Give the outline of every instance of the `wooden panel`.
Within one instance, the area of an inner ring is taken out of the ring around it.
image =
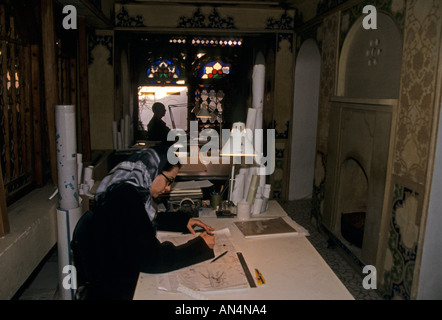
[[[8,106],[8,95],[6,94],[7,74],[7,46],[6,41],[2,40],[0,45],[1,47],[2,60],[1,66],[2,88],[3,92],[2,96],[3,114],[4,119],[3,123],[4,145],[5,143],[4,149],[5,169],[5,174],[4,181],[6,182],[11,180],[11,162],[8,160],[11,159],[10,150],[11,150],[10,143],[9,111]],[[2,38],[6,37],[6,20],[4,7],[0,5],[0,18],[1,30],[0,30]]]
[[[55,106],[57,103],[57,70],[55,44],[53,9],[53,5],[52,0],[41,0],[42,18],[42,37],[43,59],[45,90],[46,108],[48,129],[49,149],[49,153],[51,168],[51,176],[53,185],[57,185],[56,147],[55,134]]]
[[[79,65],[80,101],[81,137],[82,147],[83,161],[87,162],[91,160],[91,152],[90,129],[89,106],[88,79],[88,67],[87,44],[86,21],[84,17],[78,17],[79,37],[79,56],[78,61]]]
[[[10,85],[9,94],[11,99],[10,102],[10,106],[12,113],[13,146],[12,154],[14,167],[13,168],[13,176],[17,178],[20,174],[19,161],[20,157],[19,150],[19,139],[20,135],[18,123],[18,110],[17,110],[19,106],[17,100],[15,80],[16,52],[16,46],[14,43],[10,43],[10,63],[10,67],[8,71],[10,79]],[[11,38],[15,38],[14,18],[12,16],[10,19],[10,26]]]
[[[34,161],[33,160],[35,176],[34,177],[35,181],[39,186],[43,186],[43,170],[42,163],[43,165],[42,156],[42,149],[41,120],[40,97],[40,75],[39,52],[39,47],[36,45],[31,45],[31,66],[32,106],[32,115],[33,123],[32,121],[33,133],[33,146],[35,151],[33,155]]]
[[[32,143],[32,132],[31,109],[31,100],[30,77],[31,63],[30,52],[30,47],[28,46],[26,47],[20,47],[20,55],[21,59],[20,66],[20,85],[22,100],[21,113],[22,111],[22,128],[23,136],[25,140],[22,144],[22,152],[24,164],[23,169],[24,172],[29,175],[31,182],[33,179],[33,173],[32,156],[33,152]]]
[[[70,103],[74,105],[78,104],[77,103],[77,68],[76,59],[74,58],[70,58],[69,61],[69,72],[70,78],[69,82],[70,86]]]

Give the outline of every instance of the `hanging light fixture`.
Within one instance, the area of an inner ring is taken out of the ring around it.
[[[198,111],[197,118],[202,119],[210,119],[212,116],[209,111],[208,108],[207,103],[203,103],[201,106],[201,110],[199,112]]]

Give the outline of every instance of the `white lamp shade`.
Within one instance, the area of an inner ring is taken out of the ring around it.
[[[222,148],[221,156],[234,156],[249,157],[256,156],[253,146],[252,142],[248,138],[246,133],[245,124],[242,122],[237,122],[233,124],[230,136],[227,141]]]

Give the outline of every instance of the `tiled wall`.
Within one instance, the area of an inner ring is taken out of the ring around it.
[[[383,292],[386,297],[394,299],[406,299],[415,298],[417,283],[413,280],[418,277],[419,267],[422,245],[419,241],[421,233],[425,231],[425,226],[420,223],[426,220],[425,204],[428,200],[428,194],[423,191],[428,178],[428,169],[434,154],[432,143],[434,136],[435,116],[440,103],[436,100],[438,91],[436,75],[438,70],[440,41],[441,33],[442,3],[438,1],[417,0],[406,2],[406,11],[404,29],[404,44],[398,115],[398,124],[396,130],[396,141],[394,147],[393,172],[393,180],[396,181],[391,192],[392,205],[390,222],[388,228],[388,243],[385,254],[384,272],[382,280]]]
[[[399,99],[397,114],[397,125],[395,133],[392,184],[389,196],[391,200],[388,223],[381,236],[385,237],[383,253],[384,265],[383,270],[377,270],[382,294],[388,299],[413,299],[416,295],[414,280],[418,275],[422,243],[418,243],[426,227],[420,223],[425,220],[425,203],[429,200],[424,187],[427,182],[428,170],[434,152],[432,142],[434,138],[435,114],[439,107],[437,81],[438,64],[441,30],[442,3],[438,1],[424,0],[402,1],[373,1],[379,11],[388,14],[396,23],[403,33],[403,50]],[[314,190],[314,212],[317,219],[321,220],[324,191],[324,179],[327,166],[327,148],[329,117],[329,97],[335,94],[336,83],[337,61],[344,38],[353,23],[361,16],[363,3],[326,17],[320,24],[304,31],[316,39],[322,51],[322,62],[319,110],[317,155]]]

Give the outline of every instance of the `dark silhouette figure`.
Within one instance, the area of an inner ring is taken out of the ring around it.
[[[152,141],[156,141],[167,142],[167,136],[170,129],[162,119],[166,112],[165,105],[159,102],[155,102],[152,106],[152,110],[154,114],[147,126],[147,140]]]

